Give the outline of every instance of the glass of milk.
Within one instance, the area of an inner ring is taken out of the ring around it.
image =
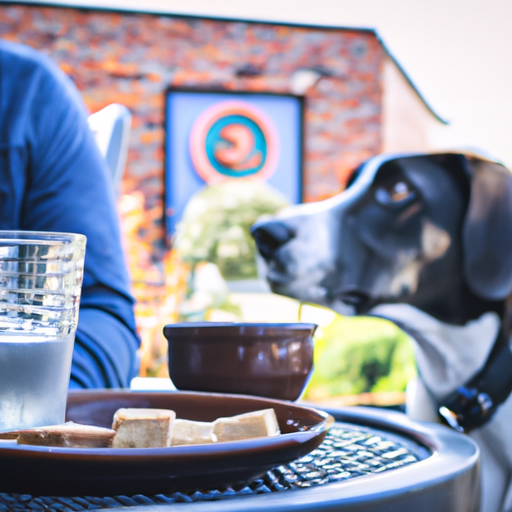
[[[86,237],[78,234],[64,233],[17,231],[0,231],[0,431],[61,423],[65,421],[65,413],[74,340],[78,319],[83,273]]]

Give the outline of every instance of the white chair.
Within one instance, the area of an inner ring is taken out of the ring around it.
[[[100,151],[106,160],[112,176],[115,191],[119,192],[120,184],[125,168],[128,151],[130,130],[131,130],[131,113],[128,108],[120,104],[111,104],[101,110],[89,116],[88,120],[89,126],[94,135]]]

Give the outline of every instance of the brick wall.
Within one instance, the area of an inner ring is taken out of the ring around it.
[[[123,193],[142,191],[148,218],[144,236],[150,241],[156,260],[163,246],[164,93],[169,86],[210,86],[232,90],[291,92],[291,76],[296,70],[306,67],[320,69],[324,77],[306,93],[304,127],[304,195],[306,201],[322,199],[338,193],[343,187],[347,172],[364,159],[379,152],[382,144],[382,92],[381,75],[384,52],[373,31],[325,29],[132,13],[122,13],[66,8],[3,4],[0,10],[0,37],[30,45],[49,55],[73,78],[91,111],[95,111],[112,102],[119,102],[128,106],[134,115],[127,168],[123,183]]]
[[[124,103],[133,113],[130,149],[119,204],[126,251],[132,277],[138,328],[142,338],[140,375],[167,376],[166,354],[167,344],[162,335],[162,326],[178,319],[179,305],[185,295],[189,270],[172,251],[166,249],[164,226],[164,121],[165,93],[169,86],[192,87],[212,87],[235,91],[239,90],[293,93],[293,73],[303,68],[315,68],[324,76],[305,92],[304,133],[304,197],[306,201],[319,200],[333,195],[343,189],[347,173],[363,160],[381,151],[383,142],[382,99],[382,78],[385,54],[373,31],[324,29],[134,13],[121,13],[67,8],[1,4],[0,12],[0,37],[27,44],[51,56],[75,82],[92,113],[113,102]]]

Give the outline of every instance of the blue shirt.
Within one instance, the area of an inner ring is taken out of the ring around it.
[[[136,332],[129,278],[122,247],[113,185],[104,159],[101,155],[87,123],[88,113],[77,89],[68,77],[46,56],[28,47],[0,41],[0,229],[83,233],[87,238],[84,277],[70,387],[126,387],[137,371],[136,351],[139,345],[139,339]]]

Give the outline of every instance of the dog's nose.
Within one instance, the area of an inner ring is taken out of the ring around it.
[[[259,251],[265,259],[270,259],[277,249],[295,236],[295,232],[288,226],[279,221],[266,221],[252,225],[251,233],[255,240]]]

